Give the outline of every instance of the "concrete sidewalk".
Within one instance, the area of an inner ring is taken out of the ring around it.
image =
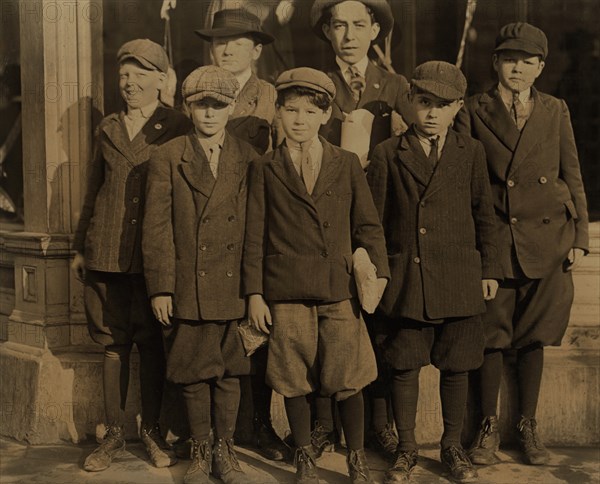
[[[84,459],[94,448],[94,444],[68,445],[27,446],[5,439],[0,439],[0,483],[24,483],[63,484],[78,483],[127,484],[180,484],[190,461],[182,461],[169,469],[157,469],[149,465],[141,442],[128,443],[125,455],[114,462],[110,468],[100,473],[87,473],[81,467]],[[502,464],[478,469],[481,483],[509,484],[600,483],[600,450],[588,448],[551,449],[552,458],[549,465],[541,467],[526,466],[520,463],[518,452],[510,450],[500,452]],[[294,483],[294,469],[290,464],[269,462],[253,451],[239,448],[239,456],[243,470],[251,477],[253,483]],[[412,482],[437,484],[449,482],[439,461],[439,450],[432,448],[421,449],[419,464],[412,477]],[[320,479],[323,484],[338,484],[347,483],[345,457],[345,450],[327,454],[318,462]],[[382,482],[387,463],[369,451],[369,461],[375,482]]]

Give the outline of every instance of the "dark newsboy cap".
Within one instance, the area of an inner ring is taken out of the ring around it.
[[[159,70],[160,72],[167,73],[169,66],[169,59],[164,49],[158,44],[148,39],[136,39],[125,43],[118,51],[117,56],[118,62],[121,63],[128,59],[134,59],[144,67],[150,70]]]
[[[213,21],[211,29],[199,29],[194,32],[206,41],[212,41],[213,38],[223,37],[248,35],[256,39],[257,42],[265,45],[274,41],[274,37],[262,30],[260,19],[245,9],[239,8],[237,9],[228,9],[217,11],[214,15]]]
[[[465,77],[459,68],[452,64],[441,61],[428,61],[416,67],[413,73],[411,81],[411,85],[415,86],[421,90],[425,91],[445,100],[452,101],[460,99],[464,97],[467,86],[467,82]]]
[[[200,67],[191,72],[184,81],[182,87],[182,95],[186,103],[202,100],[209,97],[225,103],[230,104],[236,100],[237,94],[240,87],[239,83],[234,75],[230,72],[217,66],[210,65]]]
[[[543,31],[533,25],[523,22],[517,22],[515,23],[510,23],[502,27],[496,41],[495,51],[510,50],[522,51],[534,55],[539,55],[543,59],[547,58],[548,50],[548,43],[547,38]]]
[[[335,98],[336,90],[334,83],[325,73],[308,67],[300,67],[284,71],[275,82],[275,87],[278,91],[296,86],[309,88],[329,95],[332,99]]]
[[[358,0],[370,9],[374,14],[376,21],[380,26],[380,32],[376,40],[386,37],[391,31],[393,27],[394,21],[393,15],[390,6],[386,0]],[[322,27],[327,17],[326,14],[328,9],[346,0],[316,0],[311,9],[311,23],[314,33],[323,40],[328,41],[323,32]]]

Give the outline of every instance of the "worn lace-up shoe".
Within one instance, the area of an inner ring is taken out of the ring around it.
[[[518,425],[519,441],[524,455],[524,459],[527,464],[534,465],[544,465],[548,463],[549,457],[549,453],[541,441],[537,431],[537,422],[535,418],[528,418],[522,417],[522,418]]]
[[[477,473],[463,448],[455,446],[451,446],[441,450],[441,460],[450,472],[452,479],[461,483],[466,483],[475,482],[478,477]]]
[[[208,440],[200,442],[192,438],[190,439],[191,447],[190,455],[191,461],[183,480],[184,484],[210,484],[211,482],[209,477],[211,470],[212,452],[210,444]]]
[[[498,419],[496,415],[484,418],[471,447],[468,452],[468,456],[473,464],[484,465],[491,465],[501,462],[495,453],[499,450],[500,438],[498,427]]]
[[[399,442],[398,437],[392,425],[388,423],[383,429],[377,432],[372,432],[367,442],[367,447],[381,454],[386,460],[391,461],[394,459]]]
[[[315,459],[312,446],[306,446],[304,447],[298,447],[295,452],[294,460],[294,464],[296,467],[296,484],[318,484],[319,482],[316,465],[316,459]]]
[[[147,453],[154,466],[158,468],[168,467],[177,463],[177,459],[174,451],[162,436],[158,423],[151,425],[143,424],[141,430],[141,439],[144,444]]]
[[[319,459],[324,452],[333,452],[335,449],[335,444],[336,438],[335,431],[327,431],[317,420],[311,433],[311,442],[313,449],[315,459]]]
[[[361,450],[348,450],[347,458],[346,460],[349,474],[352,484],[367,483],[373,483],[371,478],[367,460],[364,450],[360,449]]]
[[[226,484],[246,484],[252,480],[242,471],[235,451],[233,439],[226,439],[220,438],[215,441],[213,448],[213,461],[212,472],[215,477],[221,480]]]
[[[405,483],[409,482],[410,476],[417,463],[418,454],[417,450],[409,451],[398,450],[392,465],[386,472],[384,476],[384,484],[392,484]]]
[[[107,428],[106,433],[102,442],[85,460],[83,468],[87,471],[92,472],[98,472],[107,469],[110,465],[113,459],[121,455],[125,448],[125,441],[123,435],[123,427],[112,425]]]
[[[257,418],[254,423],[255,427],[256,442],[256,446],[260,454],[269,460],[278,461],[287,460],[290,456],[290,448],[282,441],[273,428],[270,422],[267,423],[262,420]]]

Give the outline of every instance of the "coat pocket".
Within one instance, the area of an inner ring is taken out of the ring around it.
[[[575,206],[573,201],[572,200],[568,200],[564,202],[564,204],[570,216],[570,217],[576,220],[579,218],[578,213]]]

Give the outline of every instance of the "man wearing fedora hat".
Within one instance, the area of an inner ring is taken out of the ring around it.
[[[215,64],[234,74],[241,87],[234,110],[227,125],[228,131],[235,136],[250,143],[263,155],[271,146],[271,126],[275,113],[276,91],[272,85],[258,78],[252,70],[252,64],[260,57],[263,45],[273,42],[274,38],[262,30],[259,18],[246,10],[238,8],[221,10],[215,13],[211,28],[195,31],[201,38],[210,43],[210,50]],[[264,456],[272,460],[284,460],[290,451],[273,429],[270,418],[270,412],[272,391],[265,383],[266,359],[266,349],[260,349],[252,357],[255,374],[250,377],[242,377],[242,409],[236,435],[237,442],[255,445]],[[247,428],[254,430],[245,435],[243,429]]]
[[[366,160],[360,159],[364,167],[376,145],[390,137],[397,130],[393,122],[398,120],[403,129],[407,128],[402,120],[408,118],[408,82],[403,76],[390,73],[370,62],[367,54],[372,43],[385,38],[392,29],[394,21],[391,9],[386,0],[343,1],[339,0],[316,0],[311,11],[311,22],[314,33],[321,39],[330,43],[335,54],[335,63],[326,71],[337,89],[331,119],[321,130],[322,136],[335,145],[342,146],[342,125],[348,114],[360,109],[370,112],[373,116]],[[379,380],[367,390],[371,412],[371,427],[368,440],[371,446],[389,456],[393,456],[397,443],[397,438],[389,423],[392,419],[388,415],[389,387],[383,380],[385,373],[381,367]],[[326,414],[327,402],[317,401],[318,430],[324,427],[321,437],[315,434],[316,442],[332,440],[333,434],[325,439],[322,435],[331,434],[332,418]],[[374,328],[379,325],[375,316],[365,315],[374,343],[380,339],[375,334]]]
[[[275,38],[262,30],[260,19],[245,9],[237,8],[215,12],[211,28],[196,30],[196,34],[206,41],[210,43],[210,51],[214,64],[227,70],[235,75],[241,87],[235,108],[227,127],[232,134],[250,143],[262,154],[271,149],[271,126],[275,112],[274,104],[276,96],[274,87],[256,76],[252,70],[253,63],[261,56],[263,45],[272,43]]]

